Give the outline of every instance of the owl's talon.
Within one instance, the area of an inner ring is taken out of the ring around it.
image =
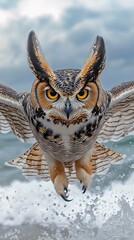
[[[77,160],[75,163],[76,174],[78,179],[82,185],[82,193],[84,194],[86,191],[88,187],[91,180],[92,171],[92,167],[89,159],[86,159],[88,160],[84,162],[81,160]]]
[[[82,193],[84,194],[86,191],[87,189],[84,185],[82,188]]]
[[[68,195],[67,197],[65,193],[65,195],[61,194],[60,195],[63,199],[64,200],[68,202],[72,201],[74,199],[68,199]]]
[[[64,187],[64,193],[66,194],[60,194],[60,195],[65,201],[69,201],[67,202],[74,200],[72,199],[68,199],[69,195],[68,192],[68,188],[66,187]]]

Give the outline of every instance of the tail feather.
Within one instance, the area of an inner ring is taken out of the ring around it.
[[[50,176],[48,167],[47,162],[37,142],[33,146],[22,155],[15,159],[7,162],[6,165],[13,167],[17,167],[17,168],[21,169],[23,175],[28,179],[32,177],[38,176],[47,181],[50,179]],[[123,155],[112,150],[96,142],[94,145],[94,149],[92,157],[90,159],[93,169],[93,174],[106,174],[111,164],[120,163],[122,160],[124,156]],[[74,163],[72,160],[71,162],[65,163],[65,171],[68,178],[71,183],[75,181],[77,179],[75,169]]]

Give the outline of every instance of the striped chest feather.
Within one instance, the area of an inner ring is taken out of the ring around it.
[[[45,152],[46,152],[53,157],[62,160],[60,161],[65,161],[76,160],[81,157],[92,148],[93,144],[95,141],[98,135],[103,122],[104,117],[104,113],[97,116],[92,114],[88,120],[88,117],[82,121],[75,124],[74,123],[68,124],[66,124],[62,122],[56,122],[52,120],[48,120],[44,114],[42,116],[38,114],[35,114],[30,117],[30,124],[34,135],[40,146],[44,153]]]

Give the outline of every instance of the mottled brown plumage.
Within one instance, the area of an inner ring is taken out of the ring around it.
[[[37,38],[34,32],[30,32],[28,40],[28,57],[29,65],[36,77],[31,89],[31,93],[25,93],[19,94],[6,86],[0,85],[0,128],[1,132],[5,133],[11,130],[23,141],[32,141],[34,144],[27,152],[14,160],[7,162],[11,166],[16,166],[20,168],[24,175],[28,177],[38,175],[45,180],[51,179],[57,192],[67,201],[68,182],[72,182],[77,178],[82,184],[82,191],[85,192],[90,182],[92,174],[97,173],[106,173],[111,163],[120,162],[124,158],[122,154],[117,153],[99,143],[111,140],[116,140],[134,132],[133,131],[134,105],[134,82],[127,82],[115,87],[109,92],[104,91],[98,78],[102,71],[105,65],[105,45],[102,37],[97,37],[90,56],[81,70],[75,69],[67,69],[52,71],[46,60],[42,56]]]

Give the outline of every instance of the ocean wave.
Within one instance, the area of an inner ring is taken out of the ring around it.
[[[131,239],[131,234],[129,237],[129,230],[134,222],[134,199],[134,174],[124,183],[115,180],[109,187],[106,187],[103,193],[98,191],[91,193],[89,189],[83,196],[78,185],[79,184],[70,185],[70,196],[73,200],[70,202],[66,202],[57,195],[54,190],[51,182],[46,182],[34,180],[27,182],[21,182],[15,181],[10,186],[0,187],[0,225],[11,227],[26,224],[34,225],[35,224],[45,227],[53,226],[61,228],[68,229],[70,235],[71,234],[71,230],[75,224],[76,233],[83,231],[82,229],[86,229],[83,234],[88,236],[92,233],[96,234],[96,237],[91,239],[100,239],[102,238],[97,238],[99,231],[99,237],[105,227],[105,226],[113,228],[115,224],[119,226],[121,222],[128,233],[129,238],[122,238],[125,239]],[[102,239],[105,239],[106,232]],[[117,234],[118,229],[113,234]],[[115,237],[110,239],[116,239]]]

